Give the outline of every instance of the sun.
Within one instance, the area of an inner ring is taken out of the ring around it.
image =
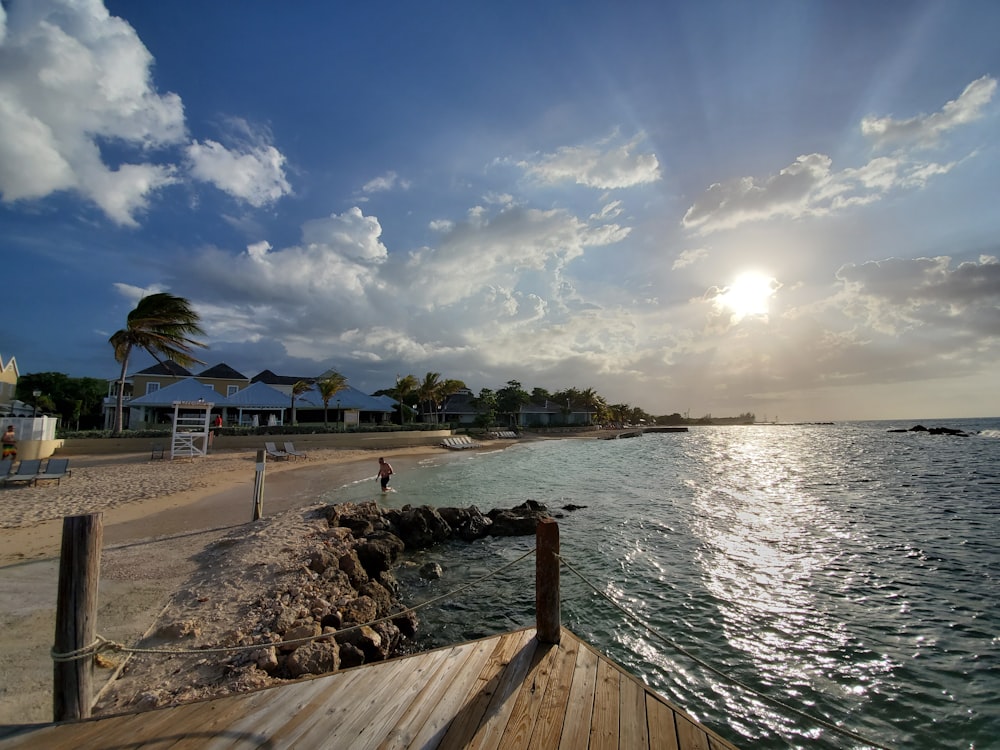
[[[754,271],[742,273],[716,297],[715,301],[719,308],[731,311],[734,323],[749,316],[763,316],[769,313],[769,301],[780,285],[774,278],[762,273]]]

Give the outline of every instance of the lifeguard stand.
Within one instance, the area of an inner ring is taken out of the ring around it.
[[[206,455],[210,444],[210,414],[214,404],[200,399],[196,401],[173,401],[174,411],[171,447],[171,459],[182,457],[189,458]]]

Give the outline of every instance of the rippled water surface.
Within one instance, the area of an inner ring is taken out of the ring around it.
[[[476,505],[483,511],[537,499],[554,511],[569,503],[585,506],[560,518],[562,554],[588,583],[563,569],[563,621],[567,626],[739,746],[759,748],[866,746],[760,697],[756,691],[884,745],[901,748],[1000,748],[1000,420],[941,422],[976,433],[967,438],[887,431],[914,423],[692,428],[688,433],[648,434],[632,440],[565,440],[522,443],[500,452],[447,454],[395,477],[391,504]],[[534,623],[534,563],[531,559],[421,616],[424,645],[456,642]],[[533,547],[533,537],[450,544],[420,557],[442,563],[445,578],[431,583],[400,575],[414,604],[489,572]],[[591,585],[655,629],[650,632],[593,592]],[[688,653],[724,672],[725,679],[688,657]]]

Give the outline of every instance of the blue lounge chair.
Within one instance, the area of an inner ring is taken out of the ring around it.
[[[63,458],[60,459],[52,458],[47,462],[44,472],[36,474],[35,479],[35,486],[40,481],[55,481],[60,485],[62,477],[71,476],[72,471],[68,468],[69,463],[69,459]]]
[[[30,486],[34,481],[40,470],[41,460],[39,459],[21,460],[16,471],[3,478],[4,484],[21,483],[26,483]]]

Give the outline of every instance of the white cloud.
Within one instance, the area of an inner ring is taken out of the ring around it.
[[[672,270],[678,270],[692,265],[708,257],[708,250],[704,248],[696,248],[682,251],[677,257],[672,266]]]
[[[921,115],[901,120],[887,117],[866,116],[861,123],[862,134],[871,138],[880,146],[910,143],[922,146],[933,145],[942,135],[955,128],[980,118],[984,107],[990,102],[996,90],[997,80],[988,76],[984,76],[969,84],[958,98],[947,102],[940,111],[927,115]]]
[[[211,184],[230,195],[255,207],[261,207],[272,203],[291,192],[291,187],[285,176],[285,156],[271,144],[268,133],[254,131],[248,123],[239,119],[231,121],[242,133],[240,137],[234,138],[237,142],[235,148],[230,149],[213,140],[202,142],[194,141],[186,147],[188,169],[193,177]]]
[[[611,144],[609,139],[589,146],[568,146],[558,149],[555,153],[543,155],[536,161],[523,161],[518,164],[528,175],[544,184],[569,182],[600,189],[625,188],[658,181],[660,177],[658,158],[652,153],[637,153],[637,148],[645,139],[644,134],[639,134],[629,142],[616,146]]]
[[[831,157],[817,153],[801,156],[776,174],[765,178],[743,177],[712,185],[687,211],[681,221],[684,228],[702,234],[733,228],[746,223],[784,218],[793,219],[824,215],[877,201],[892,190],[923,188],[932,177],[946,173],[954,167],[954,162],[938,163],[918,160],[910,153],[900,151],[889,156],[875,157],[861,167],[834,171]],[[983,78],[969,85],[960,99],[946,104],[941,113],[900,123],[890,120],[881,121],[877,127],[867,120],[861,126],[869,132],[880,131],[880,142],[903,141],[905,133],[915,142],[927,143],[929,135],[937,136],[978,117],[981,108],[992,96],[996,87],[994,79]]]
[[[150,149],[183,141],[185,134],[183,108],[179,97],[171,93],[160,95],[153,89],[150,72],[152,57],[128,23],[111,16],[100,2],[66,3],[53,0],[11,3],[6,13],[0,52],[0,189],[5,201],[41,198],[60,190],[73,190],[96,203],[117,223],[135,225],[134,214],[146,206],[151,193],[175,180],[171,168],[146,162],[109,165],[103,161],[98,144],[101,139],[114,139],[137,150],[141,158],[148,157]]]
[[[383,175],[375,178],[366,183],[361,189],[365,193],[387,192],[398,186],[402,190],[408,190],[410,186],[410,181],[401,179],[396,172],[390,171]]]

